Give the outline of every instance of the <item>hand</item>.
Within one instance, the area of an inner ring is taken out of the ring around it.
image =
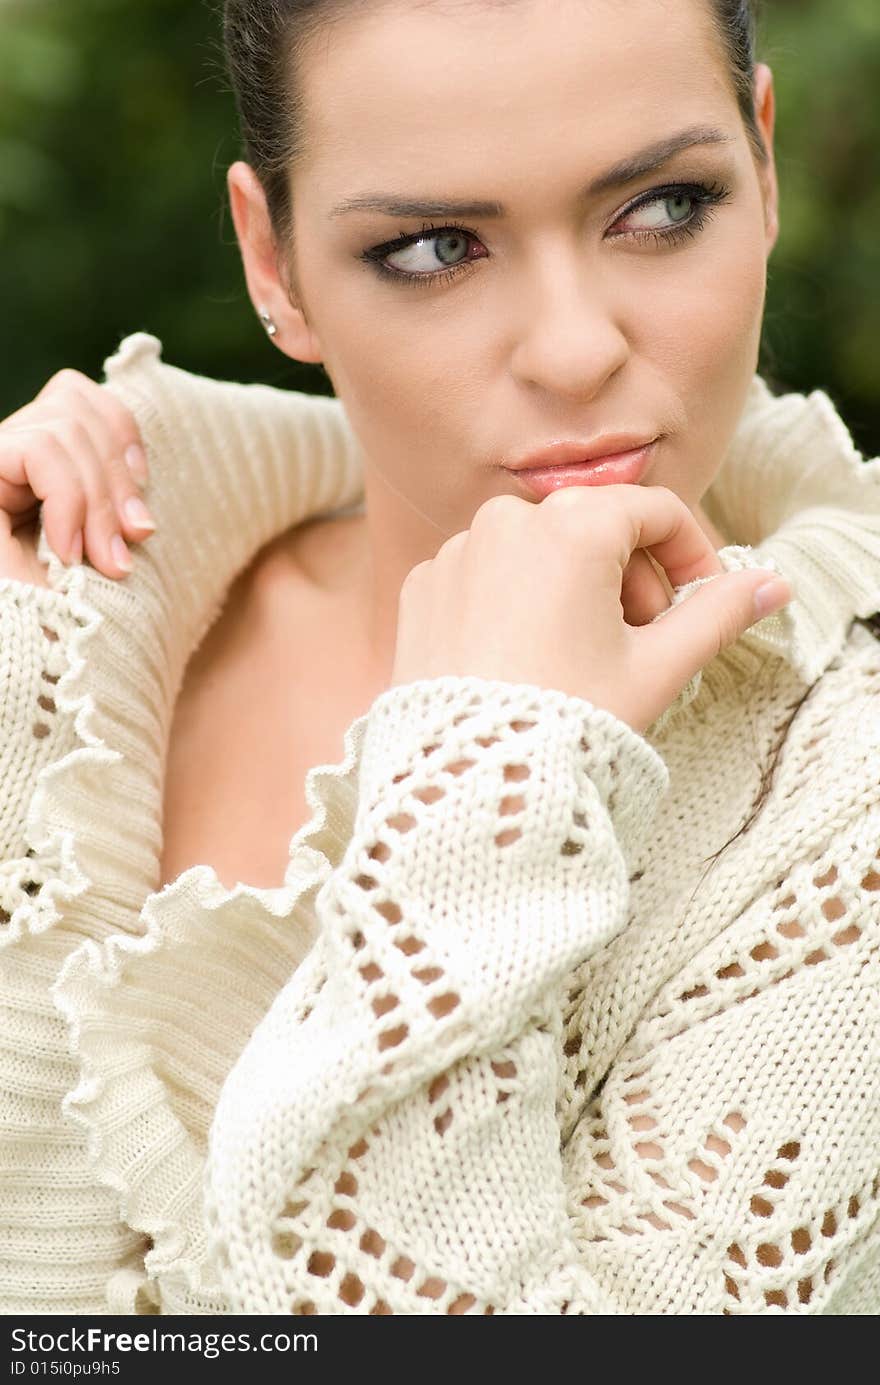
[[[39,529],[34,521],[42,501],[42,522],[49,544],[65,563],[79,563],[84,551],[91,563],[108,577],[121,577],[131,570],[131,558],[124,540],[140,542],[151,536],[154,526],[138,491],[148,482],[145,456],[134,417],[109,391],[75,370],[62,370],[50,379],[34,400],[0,422],[0,575],[13,576],[23,563],[31,575],[22,580],[45,582],[45,568],[34,558]],[[134,501],[132,514],[125,509]]]
[[[536,505],[509,495],[493,497],[478,509],[470,528],[445,541],[434,558],[412,568],[402,586],[391,685],[446,675],[467,675],[554,688],[608,710],[641,734],[671,705],[692,676],[761,617],[752,602],[756,589],[779,575],[751,570],[726,574],[711,543],[684,502],[670,488],[623,485],[561,488]],[[622,603],[624,574],[633,588],[631,603],[647,622],[672,605],[648,553],[674,588],[701,577],[717,576],[656,623],[627,624]],[[774,610],[792,598],[791,588],[785,582]]]

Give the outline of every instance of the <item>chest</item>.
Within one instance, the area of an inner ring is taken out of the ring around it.
[[[264,888],[278,887],[283,883],[291,837],[312,816],[305,799],[305,778],[310,767],[342,760],[346,727],[369,706],[376,693],[362,676],[358,656],[361,643],[343,607],[303,587],[288,591],[283,614],[246,606],[236,593],[188,667],[175,707],[168,749],[164,791],[161,887],[195,864],[210,865],[226,888],[240,882]]]

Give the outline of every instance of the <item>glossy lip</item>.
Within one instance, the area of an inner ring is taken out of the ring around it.
[[[640,448],[586,461],[525,469],[510,474],[536,499],[541,500],[555,491],[573,486],[590,487],[613,485],[640,485],[655,455],[655,441]]]
[[[556,441],[537,451],[503,464],[505,469],[515,472],[588,462],[604,462],[617,456],[643,449],[658,439],[656,434],[648,438],[631,434],[603,435],[589,444],[565,440]]]

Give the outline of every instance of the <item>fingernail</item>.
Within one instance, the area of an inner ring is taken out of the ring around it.
[[[783,580],[777,579],[763,585],[757,589],[754,595],[754,603],[756,614],[759,618],[767,615],[777,610],[788,603],[793,598],[793,593],[789,584]]]
[[[133,568],[133,562],[129,551],[121,536],[115,535],[111,541],[110,547],[112,556],[115,563],[126,572],[131,572]]]
[[[128,521],[135,527],[155,530],[156,526],[144,502],[136,497],[130,497],[123,506],[123,511]]]
[[[82,533],[79,531],[72,542],[69,550],[68,565],[76,565],[80,563],[82,558]]]
[[[125,462],[131,474],[139,486],[143,487],[147,482],[148,477],[145,454],[143,448],[137,444],[131,444],[126,450],[124,457]]]

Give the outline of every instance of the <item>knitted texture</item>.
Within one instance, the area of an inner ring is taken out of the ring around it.
[[[730,542],[722,566],[779,567],[796,596],[707,665],[643,737],[587,701],[547,688],[450,676],[388,689],[346,730],[341,762],[309,771],[305,795],[313,817],[291,838],[288,871],[275,889],[224,888],[208,864],[191,868],[159,892],[163,760],[181,676],[238,573],[276,532],[360,501],[360,454],[338,401],[196,378],[161,362],[157,340],[138,333],[107,364],[108,387],[134,411],[147,447],[157,531],[123,584],[60,563],[40,538],[52,590],[1,581],[4,798],[0,983],[2,1311],[102,1313],[875,1313],[880,1305],[880,963],[880,646],[858,622],[880,608],[880,462],[862,462],[826,395],[774,397],[756,376],[735,440],[704,505]],[[818,682],[791,722],[757,820],[743,832],[784,726],[814,679]]]

